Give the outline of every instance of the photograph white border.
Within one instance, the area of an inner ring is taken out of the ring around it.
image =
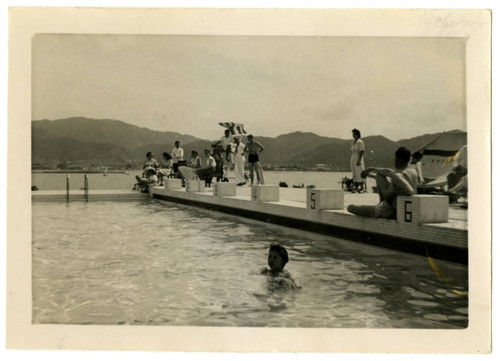
[[[139,350],[177,351],[320,352],[485,353],[491,348],[491,265],[490,261],[491,193],[484,190],[491,189],[490,137],[491,97],[490,71],[491,13],[484,10],[344,10],[283,9],[277,10],[255,9],[101,9],[79,8],[14,8],[9,11],[9,70],[7,208],[7,347],[30,349]],[[31,325],[31,226],[31,175],[31,102],[31,38],[35,33],[152,34],[334,36],[412,36],[467,37],[467,113],[470,174],[469,217],[469,301],[469,328],[462,330],[340,329],[228,328],[213,327]]]

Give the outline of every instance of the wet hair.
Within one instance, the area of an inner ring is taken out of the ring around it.
[[[194,155],[198,155],[198,152],[196,150],[192,150],[191,154],[192,153]]]
[[[282,246],[278,244],[271,244],[269,250],[269,251],[273,251],[277,252],[280,256],[283,262],[283,266],[284,265],[288,262],[289,259],[288,254],[285,248]]]
[[[395,155],[396,159],[397,159],[402,162],[406,163],[410,162],[411,157],[411,153],[408,149],[404,147],[401,147],[396,150]]]
[[[163,157],[164,157],[168,160],[172,159],[172,157],[166,152],[164,152],[162,153]]]
[[[255,137],[251,134],[246,136],[248,137],[246,138],[253,138]]]
[[[146,157],[150,157],[148,156],[152,155],[152,152],[147,152]]]
[[[357,134],[360,138],[361,136],[361,132],[359,130],[355,128],[355,129],[352,130],[352,133]]]
[[[181,141],[177,140],[173,143],[176,144],[180,144],[180,142]]]
[[[414,159],[418,160],[423,158],[423,157],[422,153],[417,151],[418,152],[414,152],[412,156]]]

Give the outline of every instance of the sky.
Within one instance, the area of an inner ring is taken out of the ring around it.
[[[102,35],[37,34],[32,41],[32,120],[57,119],[79,116],[101,119],[114,119],[155,130],[173,131],[206,139],[216,139],[224,133],[218,122],[243,123],[247,131],[256,135],[273,137],[295,131],[312,132],[320,135],[345,139],[350,138],[352,128],[361,129],[362,136],[382,135],[392,140],[406,139],[418,135],[457,129],[466,130],[465,110],[465,40],[458,38],[348,37],[250,36]]]

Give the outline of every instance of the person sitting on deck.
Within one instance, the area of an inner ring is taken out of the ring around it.
[[[451,203],[456,203],[460,198],[464,198],[464,201],[462,207],[467,209],[468,205],[468,199],[467,201],[468,193],[468,175],[464,175],[455,186],[448,191],[443,193],[449,196],[450,202]]]
[[[158,178],[161,186],[162,184],[163,186],[163,179],[166,177],[170,177],[168,176],[172,173],[173,163],[172,157],[166,152],[162,153],[162,154],[164,161],[159,167],[158,174]]]
[[[411,152],[403,146],[396,150],[394,164],[396,169],[384,168],[368,168],[362,172],[366,175],[373,177],[372,173],[375,174],[375,177],[380,199],[380,203],[374,206],[368,205],[349,205],[347,209],[349,212],[357,215],[371,217],[388,218],[395,219],[397,214],[396,209],[398,195],[409,196],[416,194],[417,173],[415,169],[409,169],[408,166],[411,156]]]
[[[285,266],[289,259],[288,254],[286,250],[283,246],[276,244],[272,244],[269,249],[268,258],[268,264],[269,268],[265,268],[259,274],[268,275],[268,280],[269,286],[274,289],[279,288],[301,288],[300,284],[294,279],[290,272],[284,269]]]
[[[202,162],[200,157],[199,156],[197,151],[195,150],[194,149],[191,153],[191,156],[187,163],[187,166],[191,168],[198,169],[202,167]]]
[[[215,173],[216,167],[216,162],[213,156],[211,155],[210,150],[206,149],[205,149],[204,153],[206,158],[206,166],[203,168],[197,169],[196,172],[199,179],[204,180],[207,186],[210,186],[213,177]]]
[[[143,172],[142,177],[145,178],[146,178],[146,170],[149,169],[154,169],[156,175],[156,171],[159,167],[159,165],[156,159],[154,159],[154,156],[152,152],[147,152],[146,156],[147,158],[143,165]]]
[[[136,174],[136,179],[138,183],[135,184],[133,189],[135,190],[139,190],[144,193],[145,193],[149,192],[149,188],[156,185],[158,181],[157,173],[155,169],[151,166],[147,166],[144,170],[142,178],[137,175]]]
[[[467,145],[463,145],[460,149],[456,154],[453,160],[453,167],[451,172],[447,175],[447,179],[448,191],[452,193],[451,190],[458,185],[460,181],[463,177],[467,175],[468,171],[467,160]],[[450,202],[456,201],[456,199],[450,195]]]
[[[425,183],[425,180],[423,174],[422,166],[422,162],[423,156],[421,152],[414,152],[412,155],[410,167],[417,170],[417,185],[421,185]]]

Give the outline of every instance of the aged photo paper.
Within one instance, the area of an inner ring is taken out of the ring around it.
[[[8,162],[7,187],[7,347],[14,349],[140,350],[145,351],[252,352],[370,352],[395,353],[488,353],[491,348],[491,147],[491,13],[486,10],[346,10],[322,9],[281,10],[261,9],[142,9],[13,7],[9,12]],[[32,43],[37,34],[217,35],[222,36],[307,36],[340,37],[462,38],[465,42],[466,117],[470,163],[469,214],[469,323],[467,328],[458,330],[421,329],[285,328],[208,327],[32,324],[31,203],[31,145],[30,141],[32,114]]]

